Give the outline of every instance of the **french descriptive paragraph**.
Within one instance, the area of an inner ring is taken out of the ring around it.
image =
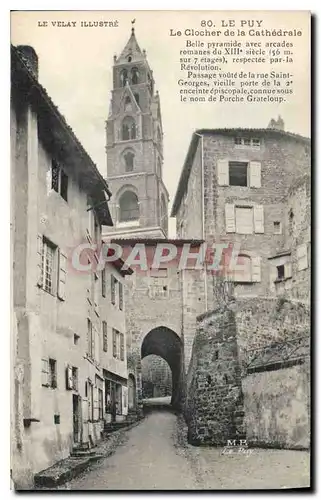
[[[188,103],[193,102],[202,102],[225,103],[231,102],[258,103],[266,102],[281,103],[287,102],[294,94],[293,86],[294,82],[293,68],[295,63],[296,42],[302,35],[302,30],[265,29],[260,27],[248,29],[233,29],[229,28],[214,30],[212,21],[203,20],[199,29],[170,30],[169,35],[173,37],[180,37],[182,43],[178,53],[179,77],[177,81],[180,101]]]

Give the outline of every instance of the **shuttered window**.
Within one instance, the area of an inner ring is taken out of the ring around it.
[[[235,219],[236,233],[243,234],[252,234],[253,232],[254,227],[253,214],[253,208],[251,207],[236,207],[235,210]]]
[[[111,303],[115,305],[116,301],[116,285],[117,281],[113,275],[111,275]]]
[[[58,296],[61,300],[65,300],[66,292],[66,272],[67,258],[64,253],[60,250],[59,253],[59,261],[58,282]]]
[[[252,282],[261,282],[261,260],[260,256],[252,256],[244,254],[239,254],[237,262],[237,266],[236,270],[234,274],[234,281],[237,282],[249,283]]]
[[[123,286],[121,282],[119,282],[119,309],[122,310],[123,310]]]
[[[107,270],[103,269],[101,275],[102,292],[102,297],[106,297],[106,271]]]
[[[124,334],[122,333],[120,333],[120,358],[123,362],[124,358]]]
[[[116,358],[117,358],[117,329],[116,331],[113,327],[112,331],[113,343],[113,357]]]
[[[103,351],[106,352],[108,351],[108,343],[107,326],[107,322],[105,321],[102,322],[103,338]]]

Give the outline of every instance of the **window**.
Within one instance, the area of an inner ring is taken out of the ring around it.
[[[87,351],[88,356],[92,358],[93,356],[94,349],[92,348],[94,347],[93,344],[94,339],[93,338],[93,332],[92,323],[90,319],[88,317],[87,322],[87,338],[88,342]]]
[[[49,361],[49,387],[53,388],[57,388],[57,365],[56,360],[50,358]]]
[[[104,268],[101,273],[102,292],[102,297],[106,297],[106,269]]]
[[[123,69],[120,74],[120,82],[122,87],[124,87],[126,84],[128,80],[128,73],[126,69]]]
[[[123,310],[123,286],[121,282],[119,282],[119,309],[122,310]]]
[[[236,233],[245,234],[252,234],[253,232],[253,208],[251,207],[235,207],[235,217]]]
[[[248,184],[248,163],[244,162],[229,162],[229,185],[234,186],[247,186]]]
[[[122,333],[120,333],[120,360],[124,361],[124,334]]]
[[[281,232],[281,222],[277,221],[274,221],[273,224],[274,230],[274,234],[281,234],[282,230]]]
[[[260,139],[256,138],[249,138],[239,137],[235,137],[234,142],[236,147],[247,147],[260,148],[260,143],[261,145]]]
[[[285,277],[285,267],[284,265],[281,265],[277,266],[277,279],[280,280],[284,279]]]
[[[124,105],[125,111],[128,111],[132,110],[132,105],[131,98],[128,96],[126,96]]]
[[[55,261],[56,251],[57,247],[55,246],[48,240],[40,236],[41,254],[41,267],[39,283],[44,289],[46,291],[50,293],[54,293],[54,283],[55,265]]]
[[[78,345],[80,337],[79,335],[75,334],[74,335],[74,345]]]
[[[135,156],[133,152],[129,151],[127,151],[124,155],[125,164],[125,168],[126,172],[132,172],[134,169],[134,158]]]
[[[123,193],[119,201],[119,210],[120,208],[119,221],[122,222],[133,221],[139,219],[139,210],[138,199],[135,193],[131,191],[127,191]]]
[[[103,391],[102,389],[98,389],[98,407],[99,419],[103,419]]]
[[[136,93],[134,95],[137,105],[139,105],[139,95],[140,94]]]
[[[78,368],[76,367],[72,367],[72,386],[73,390],[78,391]]]
[[[113,357],[116,358],[117,358],[117,329],[116,331],[113,327],[112,333],[113,337]]]
[[[131,117],[125,117],[122,123],[122,140],[131,140],[136,138],[136,125],[135,120]]]
[[[234,281],[237,282],[252,282],[251,258],[251,257],[247,255],[245,255],[239,254],[237,261],[237,269],[234,274]]]
[[[261,188],[261,161],[255,161],[246,162],[238,161],[229,161],[226,159],[217,159],[217,167],[218,185],[223,186],[240,186],[254,188]]]
[[[102,322],[103,338],[103,351],[106,352],[108,351],[108,341],[107,326],[107,322],[105,321]]]
[[[139,83],[139,73],[138,68],[134,67],[133,69],[132,67],[131,74],[131,80],[133,85],[134,85]]]
[[[51,188],[61,195],[63,199],[68,200],[68,176],[57,162],[56,160],[52,159],[51,174],[52,183],[51,184]]]
[[[111,276],[111,303],[115,305],[116,301],[116,285],[117,281],[115,277],[112,274]]]
[[[264,233],[264,205],[242,206],[237,206],[233,204],[225,203],[225,225],[227,233],[252,234],[253,232],[258,233]]]

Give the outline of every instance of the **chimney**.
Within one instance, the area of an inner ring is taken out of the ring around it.
[[[277,121],[272,118],[269,123],[267,128],[272,129],[280,130],[284,130],[284,121],[279,114]]]
[[[25,45],[18,45],[17,48],[18,53],[30,72],[31,72],[36,79],[38,79],[38,58],[37,54],[33,48],[33,47]]]

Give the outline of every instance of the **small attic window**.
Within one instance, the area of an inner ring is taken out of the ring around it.
[[[130,62],[132,61],[132,56],[128,56],[128,60],[127,58],[128,62]]]

